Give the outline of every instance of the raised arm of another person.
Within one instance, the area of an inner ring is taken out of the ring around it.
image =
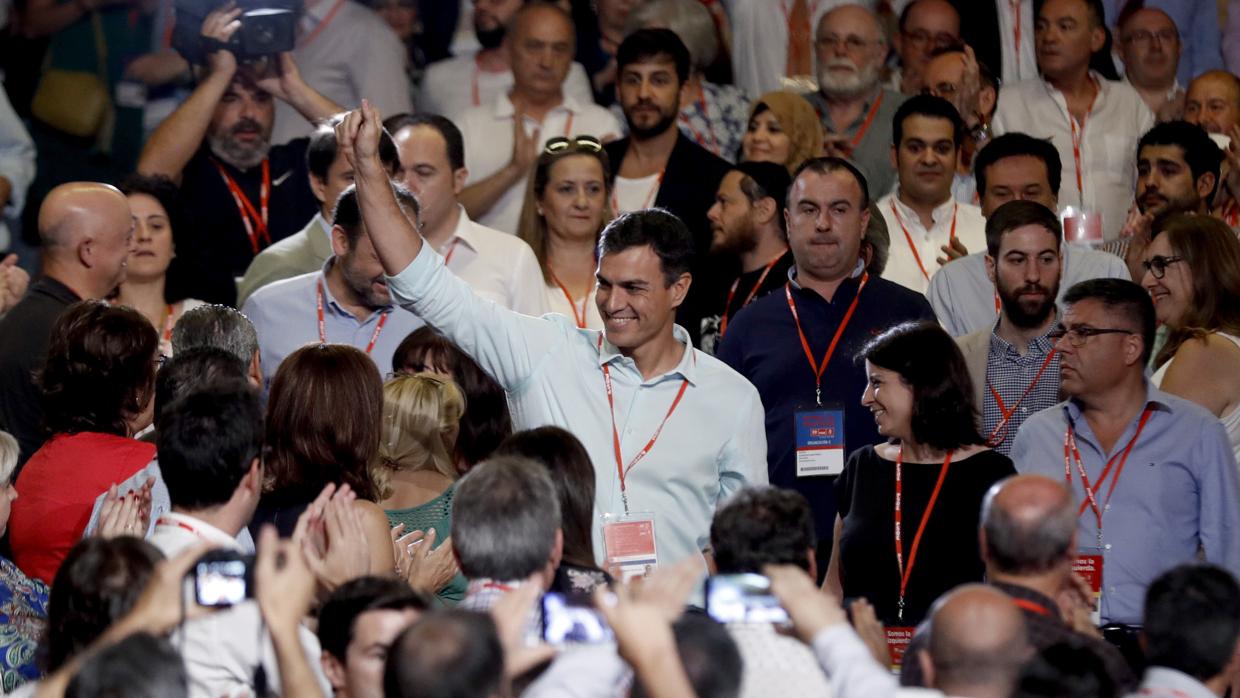
[[[536,127],[531,134],[527,135],[525,130],[523,113],[518,108],[514,114],[513,129],[513,148],[510,160],[505,166],[493,174],[464,188],[460,195],[459,200],[471,218],[476,220],[490,211],[503,195],[507,191],[529,173],[541,150],[540,129]]]
[[[310,87],[302,78],[292,54],[285,52],[266,62],[263,72],[257,76],[256,85],[276,98],[292,106],[299,114],[313,124],[345,111],[343,107]]]
[[[469,286],[445,268],[443,259],[423,243],[420,234],[397,204],[390,179],[377,155],[381,124],[379,115],[365,99],[361,109],[351,112],[337,127],[338,144],[353,167],[361,216],[388,278],[390,291],[397,303],[419,316],[458,345],[510,392],[520,389],[526,379],[544,364],[555,348],[576,337],[577,330],[554,319],[528,317],[476,296]]]
[[[281,693],[288,696],[319,698],[323,695],[303,649],[299,633],[301,620],[307,616],[315,597],[316,582],[299,548],[299,540],[280,540],[274,527],[267,524],[260,533],[255,564],[255,597],[273,643],[279,668]]]
[[[6,215],[16,217],[20,215],[24,207],[26,192],[35,175],[36,165],[36,153],[33,141],[5,94],[0,89],[0,209],[4,209]]]

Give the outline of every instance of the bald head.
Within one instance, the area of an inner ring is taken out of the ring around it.
[[[1008,575],[1042,574],[1057,568],[1067,569],[1075,548],[1076,518],[1072,496],[1061,482],[1040,475],[1020,475],[1005,479],[992,487],[983,502],[980,533],[982,554],[989,568]]]
[[[939,599],[932,613],[928,649],[928,677],[931,685],[949,695],[1008,695],[1015,684],[1021,667],[1031,652],[1021,611],[1007,595],[989,586],[974,584],[959,587]]]
[[[1187,90],[1184,119],[1191,123],[1197,124],[1210,133],[1228,134],[1231,128],[1240,123],[1240,79],[1230,73],[1220,70],[1212,70],[1197,76],[1190,84]]]
[[[517,98],[529,97],[540,101],[558,94],[571,66],[575,48],[575,30],[571,17],[558,6],[545,2],[531,2],[522,7],[514,16],[506,35],[505,41],[513,74]]]
[[[47,195],[39,209],[38,228],[44,251],[44,272],[68,285],[79,293],[98,299],[117,286],[123,280],[134,224],[126,197],[116,188],[106,184],[91,182],[73,182],[58,186]]]

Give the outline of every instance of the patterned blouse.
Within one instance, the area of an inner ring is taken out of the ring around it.
[[[36,665],[35,656],[37,645],[46,625],[49,587],[41,581],[28,578],[9,560],[0,557],[0,688],[2,693],[8,693],[24,683],[40,678],[41,674]]]

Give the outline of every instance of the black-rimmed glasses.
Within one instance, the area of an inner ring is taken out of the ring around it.
[[[1068,328],[1060,324],[1046,336],[1054,342],[1066,337],[1071,345],[1078,348],[1084,345],[1092,337],[1105,334],[1124,334],[1131,335],[1136,333],[1130,330],[1118,328],[1096,328],[1084,325]]]
[[[1155,279],[1160,279],[1164,278],[1168,266],[1175,263],[1183,261],[1183,258],[1179,256],[1164,256],[1159,255],[1151,257],[1149,260],[1142,261],[1142,266],[1153,275]]]

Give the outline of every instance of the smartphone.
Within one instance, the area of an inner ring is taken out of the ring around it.
[[[195,565],[193,572],[195,580],[195,597],[199,605],[211,607],[226,607],[235,605],[253,596],[253,557],[235,551],[213,550],[205,554]]]
[[[759,574],[744,573],[711,576],[706,581],[706,611],[712,618],[721,623],[770,623],[784,625],[789,624],[789,617],[777,599],[771,594],[769,578]]]
[[[614,634],[601,614],[593,605],[589,597],[580,595],[567,595],[556,592],[547,592],[542,599],[543,640],[552,645],[577,644],[595,644],[614,641]]]

